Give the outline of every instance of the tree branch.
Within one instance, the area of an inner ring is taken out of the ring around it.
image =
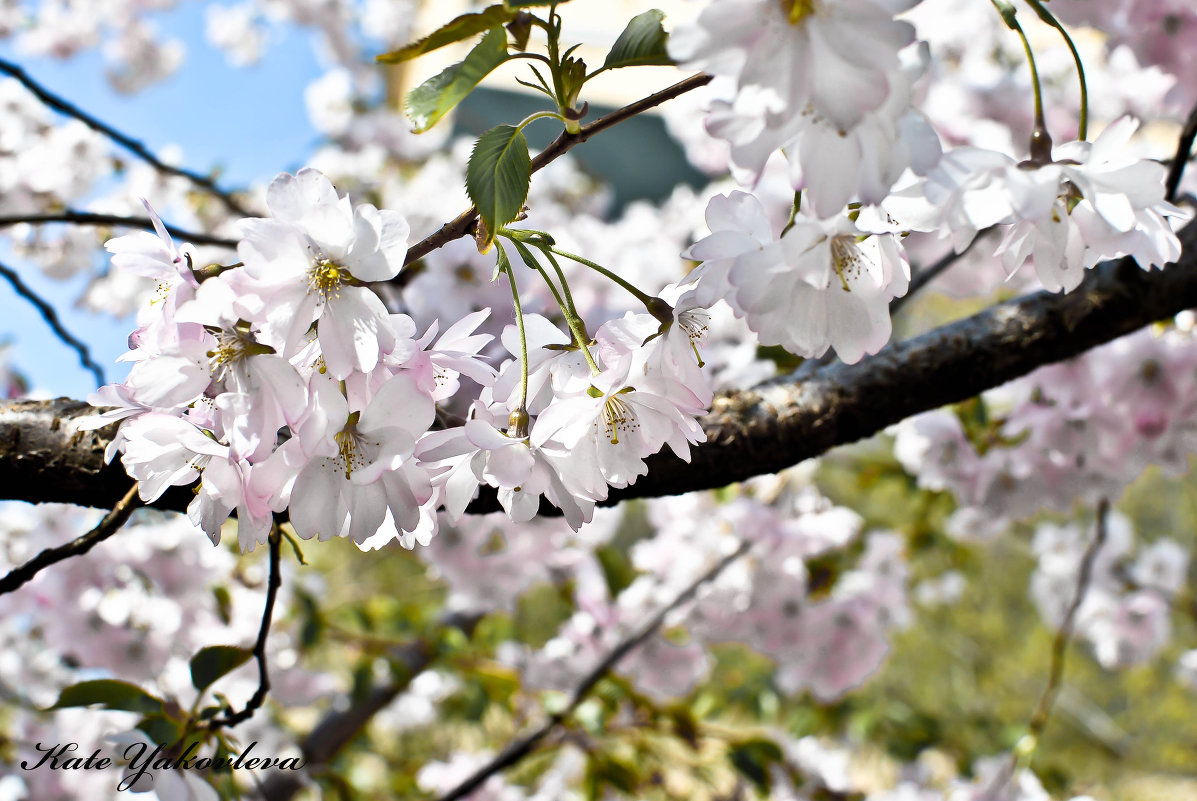
[[[32,79],[19,65],[0,59],[0,73],[6,74],[17,80],[44,104],[58,112],[78,120],[152,166],[159,172],[184,178],[220,200],[233,213],[243,217],[254,216],[229,193],[218,187],[210,177],[165,163],[152,154],[142,143],[119,131],[48,90]]]
[[[370,721],[377,714],[409,687],[411,680],[431,666],[437,655],[435,636],[406,643],[388,650],[387,657],[394,664],[402,666],[404,675],[387,684],[374,687],[350,702],[346,708],[333,710],[316,725],[303,740],[300,746],[307,775],[318,775],[344,747],[354,740]],[[272,774],[262,783],[256,796],[267,801],[288,801],[304,787],[305,781],[301,774],[291,771],[280,771]],[[482,616],[475,613],[446,615],[441,625],[457,627],[469,632]]]
[[[107,383],[104,369],[92,359],[88,346],[65,329],[61,323],[54,308],[42,298],[22,280],[16,271],[0,263],[0,276],[6,279],[16,293],[34,306],[59,339],[77,352],[82,366],[93,374],[99,387]]]
[[[575,689],[567,706],[551,715],[549,719],[537,729],[513,741],[499,754],[446,794],[437,801],[458,801],[471,793],[492,776],[518,763],[530,753],[536,745],[567,719],[589,694],[594,687],[631,652],[640,646],[659,629],[668,615],[692,598],[701,586],[712,580],[750,548],[751,543],[743,541],[738,548],[697,578],[668,604],[659,610],[633,634],[616,645],[582,680]]]
[[[0,228],[13,226],[24,223],[36,225],[58,223],[93,226],[122,226],[150,231],[155,231],[153,221],[146,217],[137,217],[77,211],[68,209],[61,212],[0,216]],[[236,249],[238,241],[206,233],[189,231],[170,225],[165,225],[166,230],[176,239],[198,245],[211,245]]]
[[[661,91],[623,107],[585,126],[576,134],[563,133],[531,161],[531,169],[533,173],[541,169],[590,137],[674,98],[705,85],[712,80],[712,76],[698,73]],[[409,247],[404,263],[406,267],[446,244],[469,234],[478,216],[476,208],[470,208],[429,236]],[[400,273],[397,279],[400,283],[404,282],[404,274]]]
[[[93,547],[118,532],[132,513],[141,504],[136,485],[134,485],[93,530],[64,545],[44,550],[31,560],[12,570],[0,580],[0,594],[12,592],[32,579],[42,570],[65,559],[85,554]]]
[[[1188,118],[1179,137],[1176,154],[1170,166],[1165,184],[1166,188],[1166,199],[1171,202],[1175,202],[1184,171],[1191,156],[1194,143],[1197,138],[1197,105],[1195,105]]]
[[[231,728],[251,718],[256,710],[262,706],[270,689],[265,650],[278,591],[281,585],[280,559],[281,531],[275,526],[269,539],[269,575],[266,599],[258,635],[253,650],[253,654],[258,665],[259,685],[250,699],[242,710],[215,718],[208,725],[209,731],[216,731],[221,728]]]
[[[1061,687],[1069,642],[1073,634],[1077,614],[1088,592],[1097,555],[1107,539],[1107,518],[1109,510],[1109,501],[1102,497],[1096,509],[1096,533],[1083,554],[1079,568],[1076,588],[1061,624],[1053,640],[1051,649],[1048,681],[1037,702],[1028,725],[1028,733],[1016,747],[1009,761],[990,789],[992,798],[1012,780],[1019,763],[1027,759],[1035,750],[1046,726]]]
[[[649,473],[624,490],[612,490],[607,503],[714,488],[762,474],[774,473],[840,445],[867,437],[909,416],[972,397],[1044,365],[1070,358],[1153,322],[1197,306],[1197,223],[1190,223],[1180,234],[1184,250],[1178,263],[1162,271],[1143,272],[1131,258],[1106,263],[1092,270],[1077,290],[1063,295],[1041,292],[1008,301],[905,342],[895,343],[854,365],[830,364],[796,378],[787,375],[755,388],[718,396],[702,422],[709,441],[692,449],[689,464],[665,451],[649,459]],[[0,401],[0,497],[39,502],[55,501],[109,507],[127,487],[128,479],[119,465],[104,466],[103,451],[115,427],[80,432],[74,421],[96,411],[78,401],[59,399],[51,401]],[[154,504],[162,509],[184,510],[193,493],[178,487]],[[493,492],[473,502],[470,512],[499,510]]]

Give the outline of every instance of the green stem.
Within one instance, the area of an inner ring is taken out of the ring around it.
[[[559,264],[548,249],[541,249],[548,261],[552,264],[561,284],[566,304],[566,321],[585,356],[593,375],[601,373],[589,350],[588,339],[583,322],[576,311],[566,278]]]
[[[1073,40],[1065,28],[1040,0],[1026,0],[1042,21],[1059,31],[1071,53],[1077,70],[1080,89],[1080,116],[1078,130],[1078,139],[1082,141],[1086,140],[1088,123],[1089,110],[1087,80],[1082,60]]]
[[[526,404],[528,389],[528,350],[522,306],[519,295],[513,270],[501,244],[496,240],[495,244],[506,265],[501,269],[507,276],[512,294],[513,306],[520,343],[521,375],[520,392],[518,408],[526,413]]]
[[[576,313],[564,276],[559,267],[549,253],[545,254],[557,269],[564,293],[564,297],[559,292],[547,273],[529,249],[517,238],[510,236],[510,231],[504,230],[503,233],[517,250],[526,264],[539,272],[553,294],[579,349],[583,352],[593,374],[601,372],[589,351],[588,340],[583,323]]]
[[[615,273],[583,257],[565,251],[553,245],[534,243],[541,248],[588,267],[605,276],[629,292],[647,307],[651,309],[656,298],[642,291]]]
[[[800,210],[802,190],[795,191],[792,208],[787,222],[781,232],[782,238],[795,225],[797,216]]]
[[[552,111],[539,111],[530,115],[517,124],[517,132],[522,130],[531,123],[539,119],[548,118],[554,119],[564,123],[566,122],[565,118],[559,113]]]
[[[1030,151],[1032,161],[1038,164],[1046,164],[1051,162],[1052,141],[1046,125],[1043,106],[1041,82],[1034,55],[1025,32],[1017,19],[1014,6],[1005,0],[990,0],[1008,27],[1019,35],[1027,58],[1033,84],[1034,104],[1034,127],[1031,137]]]

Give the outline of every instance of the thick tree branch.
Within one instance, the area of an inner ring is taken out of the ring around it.
[[[0,73],[9,75],[21,83],[44,104],[58,112],[78,120],[144,161],[162,173],[182,177],[218,199],[233,213],[243,217],[254,216],[229,193],[223,190],[209,177],[161,161],[140,142],[123,133],[48,90],[32,79],[19,65],[0,59]]]
[[[147,217],[137,217],[77,211],[68,209],[61,212],[0,216],[0,228],[8,227],[24,223],[36,225],[58,223],[93,226],[124,226],[153,232],[155,228],[152,220]],[[238,244],[237,240],[206,233],[189,231],[167,224],[164,228],[176,239],[196,245],[211,245],[235,249]]]
[[[1051,363],[1066,359],[1161,319],[1197,306],[1197,222],[1180,232],[1184,250],[1180,262],[1162,271],[1144,272],[1129,258],[1095,267],[1076,291],[1063,295],[1041,292],[1006,302],[906,342],[894,344],[854,365],[830,364],[802,376],[800,382],[789,375],[752,389],[719,396],[703,422],[709,441],[693,449],[690,464],[664,452],[651,459],[649,473],[627,489],[612,491],[609,504],[629,498],[669,495],[717,487],[757,475],[773,473],[838,446],[865,438],[906,417],[965,399]],[[103,452],[114,428],[79,432],[74,420],[94,412],[79,401],[61,400],[0,403],[0,497],[38,502],[57,501],[110,508],[128,485],[121,465],[103,466]],[[165,494],[154,506],[182,511],[193,496],[187,489]],[[475,501],[470,511],[492,511],[499,508],[492,495]]]

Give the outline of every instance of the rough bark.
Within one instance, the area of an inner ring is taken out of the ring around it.
[[[1144,272],[1130,258],[1107,263],[1091,271],[1079,290],[1063,295],[1040,292],[1009,301],[905,342],[896,343],[854,365],[832,364],[776,379],[758,387],[717,397],[703,423],[709,442],[694,448],[689,465],[667,452],[651,458],[649,474],[625,490],[613,491],[609,503],[633,497],[661,496],[714,487],[788,467],[840,445],[867,437],[908,416],[967,398],[1045,365],[1066,359],[1197,304],[1197,222],[1181,231],[1184,252],[1179,262],[1162,271]],[[104,466],[103,451],[115,428],[78,432],[74,421],[91,412],[85,404],[69,399],[0,403],[0,498],[112,507],[128,486],[120,465]],[[179,490],[167,494],[154,505],[181,511],[190,500],[191,491]],[[471,511],[487,511],[497,508],[493,496],[478,498]]]

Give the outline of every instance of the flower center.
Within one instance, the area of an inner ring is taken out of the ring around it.
[[[344,469],[345,478],[350,479],[353,470],[366,466],[377,456],[378,443],[365,442],[356,428],[356,419],[351,419],[342,430],[333,437],[338,451],[336,459],[337,464]]]
[[[807,17],[815,13],[817,0],[780,0],[781,7],[788,20],[791,25],[798,25]]]
[[[703,367],[704,363],[698,350],[697,346],[705,337],[709,329],[710,315],[706,310],[692,309],[680,313],[677,317],[677,324],[687,336],[698,362],[698,367]]]
[[[351,274],[343,267],[327,259],[319,259],[309,272],[309,285],[310,291],[316,292],[326,301],[331,297],[339,297],[342,284],[353,278]]]
[[[610,438],[611,444],[619,444],[619,432],[635,431],[640,425],[631,406],[619,396],[625,392],[632,390],[628,387],[607,399],[604,403],[602,410],[602,415],[606,436]]]
[[[834,237],[831,242],[830,249],[834,268],[840,280],[844,291],[850,291],[849,280],[859,277],[865,266],[865,258],[858,246],[856,237],[848,234],[841,234]]]

